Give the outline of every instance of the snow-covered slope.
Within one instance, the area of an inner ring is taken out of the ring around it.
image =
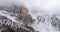
[[[54,14],[50,14],[46,12],[46,14],[44,13],[39,13],[41,14],[37,16],[35,24],[33,24],[33,27],[40,32],[60,32],[60,15]]]
[[[9,28],[17,31],[19,30],[19,32],[20,32],[20,29],[22,29],[21,31],[24,29],[25,29],[25,32],[27,30],[27,31],[30,31],[33,32],[34,29],[30,26],[31,29],[27,28],[28,26],[26,27],[24,25],[21,21],[16,20],[16,15],[13,14],[14,16],[11,16],[12,15],[10,12],[7,12],[8,11],[0,10],[0,26],[6,27],[6,28],[9,27]],[[19,29],[17,30],[17,29]],[[32,30],[31,30],[32,29]]]

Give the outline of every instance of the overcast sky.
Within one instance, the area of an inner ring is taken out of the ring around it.
[[[53,14],[57,13],[55,14],[60,13],[60,0],[0,0],[0,4],[6,5],[7,3],[8,5],[12,3],[15,4],[19,5],[22,4],[26,4],[30,10],[30,12],[33,14],[31,15],[35,15],[35,16],[41,12],[42,11],[47,11],[51,14]]]

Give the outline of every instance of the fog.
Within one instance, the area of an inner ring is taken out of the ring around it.
[[[24,4],[29,8],[30,12],[32,15],[33,17],[34,15],[34,17],[42,11],[48,11],[49,14],[52,14],[50,13],[55,14],[56,13],[57,15],[57,12],[60,13],[59,9],[60,11],[59,7],[60,9],[60,0],[0,0],[0,4],[2,4],[0,6],[9,5],[10,4],[14,4],[19,5]]]

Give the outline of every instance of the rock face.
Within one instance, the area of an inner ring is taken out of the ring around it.
[[[22,22],[27,25],[28,24],[32,24],[33,22],[31,15],[27,15],[27,16],[22,17],[24,16],[17,16],[18,20],[24,20]]]
[[[30,14],[29,13],[28,15],[29,11],[26,6],[22,5],[20,8],[20,15],[17,16],[17,17],[20,21],[22,18],[23,21],[22,22],[26,25],[34,23],[33,22],[32,18]]]
[[[19,12],[19,8],[18,8],[17,7],[13,5],[13,6],[10,7],[10,6],[7,6],[7,7],[0,7],[1,9],[0,10],[5,10],[3,11],[2,12],[0,11],[0,13],[2,13],[2,14],[0,14],[0,25],[2,28],[1,29],[3,28],[3,30],[1,30],[1,32],[5,32],[6,31],[6,32],[35,32],[35,30],[31,26],[28,26],[27,24],[31,23],[32,24],[33,23],[32,17],[29,15],[29,16],[21,17],[21,18],[16,17],[17,15],[19,15],[20,12]],[[22,22],[23,24],[20,23]],[[4,17],[3,15],[5,15]],[[24,25],[25,23],[26,25]],[[5,27],[6,29],[4,29]],[[3,12],[6,11],[6,12]],[[4,14],[2,15],[2,14]],[[7,15],[9,15],[7,16]],[[10,16],[12,16],[10,17]],[[23,19],[23,18],[25,18]],[[21,20],[23,20],[21,21]],[[17,21],[19,21],[17,22]],[[6,15],[5,14],[6,14]],[[8,16],[9,16],[9,17]],[[20,16],[19,17],[20,17]],[[13,18],[13,19],[12,19]]]

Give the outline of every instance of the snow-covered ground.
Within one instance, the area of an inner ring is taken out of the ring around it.
[[[5,6],[7,4],[8,5],[12,3],[18,5],[22,4],[26,4],[28,7],[30,11],[30,13],[35,20],[36,18],[36,17],[42,14],[43,14],[43,16],[46,14],[50,15],[48,16],[50,17],[47,16],[45,18],[45,22],[44,23],[40,22],[38,23],[40,24],[37,24],[38,20],[36,20],[36,21],[32,26],[36,29],[34,30],[38,30],[40,32],[60,32],[60,31],[56,31],[53,26],[52,26],[50,22],[51,22],[50,18],[52,15],[59,15],[60,13],[60,0],[0,0],[0,4],[1,6]],[[10,17],[10,19],[14,20],[15,22],[15,20]],[[8,15],[3,15],[6,16],[8,17]],[[1,12],[0,14],[1,16]],[[2,5],[2,3],[3,3],[3,4]],[[48,21],[48,19],[49,19],[49,20]]]

